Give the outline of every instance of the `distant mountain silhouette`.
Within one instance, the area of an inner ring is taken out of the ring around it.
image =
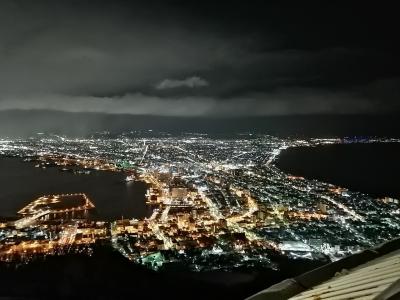
[[[213,134],[225,134],[241,132],[266,133],[284,136],[352,136],[357,135],[400,136],[400,124],[398,120],[399,115],[307,115],[285,116],[253,117],[175,117],[136,115],[120,115],[96,113],[72,113],[57,111],[35,110],[9,110],[0,112],[0,136],[28,136],[38,132],[65,134],[75,136],[86,136],[95,132],[107,130],[113,133],[135,130],[144,130],[165,131],[173,133],[188,132],[203,132]]]

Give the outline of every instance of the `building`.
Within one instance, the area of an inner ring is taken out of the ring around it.
[[[184,187],[171,187],[171,189],[170,194],[172,199],[183,199],[187,197],[188,193],[188,188]]]
[[[319,201],[317,208],[321,213],[326,214],[327,212],[327,204],[320,202]]]

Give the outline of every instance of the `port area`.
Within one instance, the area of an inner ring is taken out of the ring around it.
[[[17,213],[24,216],[13,224],[18,228],[26,227],[34,224],[38,220],[45,220],[65,218],[73,218],[80,213],[87,214],[89,209],[90,210],[96,207],[94,205],[90,200],[85,193],[78,193],[74,194],[69,194],[51,195],[43,196],[31,202]]]
[[[109,225],[105,222],[101,221],[92,221],[89,217],[88,212],[96,207],[86,194],[82,193],[76,193],[74,194],[66,194],[48,195],[42,196],[34,200],[17,212],[21,217],[14,221],[4,222],[0,223],[0,234],[2,242],[0,246],[0,261],[11,263],[26,263],[34,259],[55,255],[63,255],[69,253],[78,253],[91,255],[94,243],[106,240],[109,235],[108,229]]]

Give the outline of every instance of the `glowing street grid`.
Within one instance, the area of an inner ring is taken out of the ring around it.
[[[76,250],[75,235],[79,232],[89,233],[90,238],[82,241],[87,249],[98,240],[107,241],[116,249],[132,261],[157,269],[168,263],[180,262],[194,270],[227,269],[240,266],[263,266],[276,268],[275,257],[283,255],[292,258],[336,260],[347,255],[396,237],[400,231],[399,200],[391,198],[376,199],[368,195],[351,191],[326,183],[285,174],[274,165],[281,151],[290,147],[345,143],[400,142],[395,139],[286,139],[265,135],[242,134],[226,138],[214,138],[204,134],[189,133],[175,136],[163,133],[131,132],[114,137],[108,133],[100,133],[88,139],[72,139],[60,136],[40,134],[30,139],[0,139],[0,156],[16,156],[28,161],[36,161],[36,167],[55,167],[84,174],[100,171],[125,172],[127,184],[136,179],[149,183],[145,201],[153,210],[152,216],[141,220],[125,219],[108,222],[94,222],[84,217],[63,219],[54,232],[48,221],[38,219],[16,229],[15,225],[26,224],[18,220],[13,224],[5,222],[0,225],[0,259],[10,261],[15,259],[29,260],[40,254],[54,254],[54,242],[61,249],[56,254],[65,253],[65,245]],[[21,243],[38,244],[43,251],[26,252],[26,247],[18,247]],[[97,199],[91,199],[95,205]]]

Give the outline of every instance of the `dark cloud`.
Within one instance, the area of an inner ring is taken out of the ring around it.
[[[140,4],[129,1],[14,1],[5,0],[0,2],[0,109],[51,109],[78,112],[102,112],[177,116],[222,115],[267,115],[341,113],[378,113],[399,111],[399,47],[396,43],[395,11],[391,7],[374,5],[301,3],[295,5],[283,2],[266,4],[262,1],[247,3],[243,1],[185,2],[147,1]]]

